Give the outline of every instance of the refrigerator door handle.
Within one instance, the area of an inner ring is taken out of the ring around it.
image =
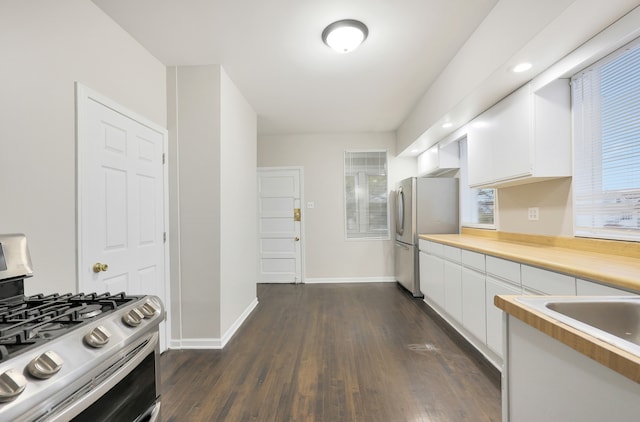
[[[404,195],[403,190],[401,185],[398,189],[397,199],[396,222],[396,233],[401,236],[403,235],[404,231]]]

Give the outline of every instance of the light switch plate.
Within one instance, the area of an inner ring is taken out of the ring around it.
[[[315,205],[313,201],[309,201],[311,202],[307,202],[307,208],[309,209],[313,209]]]

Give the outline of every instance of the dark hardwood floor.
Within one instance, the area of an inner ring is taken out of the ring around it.
[[[198,421],[321,421],[326,422],[349,421],[385,422],[454,421],[499,421],[501,416],[499,376],[438,324],[422,301],[411,297],[393,283],[368,284],[258,285],[259,305],[223,350],[199,350],[167,351],[161,358],[163,420],[167,422]]]

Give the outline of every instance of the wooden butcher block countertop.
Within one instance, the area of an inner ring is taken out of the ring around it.
[[[640,243],[594,239],[530,235],[463,228],[462,234],[419,235],[421,239],[432,241],[554,271],[585,279],[608,284],[625,289],[640,291]]]
[[[562,273],[607,284],[629,290],[640,291],[640,244],[633,242],[613,241],[594,239],[526,235],[474,229],[463,229],[462,234],[432,235],[421,235],[420,238]],[[494,303],[497,307],[533,327],[635,382],[640,383],[640,357],[627,352],[575,328],[565,324],[516,300],[517,296],[495,296]]]

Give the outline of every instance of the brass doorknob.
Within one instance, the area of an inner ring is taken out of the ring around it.
[[[108,265],[97,262],[93,266],[93,272],[96,273],[103,272],[108,270]]]
[[[295,238],[295,241],[299,241],[300,239],[297,235]]]

